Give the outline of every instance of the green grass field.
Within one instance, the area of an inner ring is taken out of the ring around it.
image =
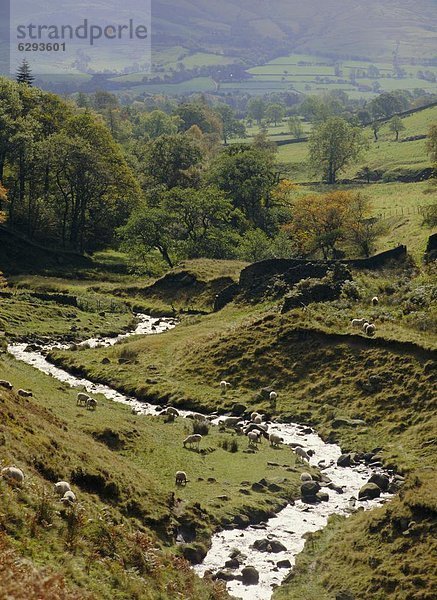
[[[424,530],[414,549],[410,545],[400,564],[414,565],[423,580],[422,588],[428,592],[433,580],[419,565],[430,549],[429,524],[420,507],[433,511],[420,490],[426,488],[420,471],[436,462],[432,441],[436,427],[432,393],[434,376],[431,349],[437,347],[435,302],[432,298],[432,271],[407,265],[391,270],[353,273],[359,293],[358,301],[345,296],[336,301],[311,305],[310,310],[295,309],[282,316],[273,300],[262,304],[231,304],[218,313],[182,317],[180,326],[160,336],[142,336],[105,349],[54,352],[53,358],[65,366],[151,402],[209,410],[230,409],[235,401],[267,413],[273,408],[256,394],[262,386],[273,386],[279,393],[275,412],[283,418],[313,424],[326,440],[337,441],[345,450],[364,451],[381,446],[384,462],[407,474],[414,501],[397,501],[379,511],[353,517],[351,521],[334,520],[319,540],[309,543],[299,562],[300,575],[281,594],[293,594],[302,591],[309,557],[317,551],[317,568],[313,569],[305,598],[333,600],[339,589],[339,566],[332,556],[352,561],[358,544],[366,561],[358,568],[351,564],[350,588],[361,598],[367,600],[374,543],[382,544],[377,581],[391,583],[399,573],[389,569],[393,548],[384,537],[386,523],[396,522],[405,514]],[[28,478],[24,491],[12,491],[0,480],[1,543],[13,544],[14,552],[62,579],[71,593],[93,593],[102,598],[174,600],[175,588],[189,600],[225,600],[224,586],[197,579],[175,555],[205,552],[211,534],[220,525],[244,518],[265,519],[298,493],[300,471],[289,450],[273,450],[264,443],[255,454],[247,453],[247,440],[212,427],[202,442],[203,453],[182,449],[182,440],[191,430],[191,423],[182,419],[168,424],[164,418],[135,416],[126,407],[99,397],[95,413],[76,407],[75,391],[4,354],[0,354],[0,378],[34,392],[29,401],[0,391],[0,462],[22,467]],[[97,255],[98,265],[72,277],[16,274],[10,282],[22,294],[30,289],[101,295],[132,303],[157,302],[169,309],[178,297],[183,309],[188,301],[178,288],[151,299],[143,292],[152,279],[132,281],[132,276],[118,271],[124,261],[121,254]],[[56,305],[20,308],[16,297],[18,315],[32,312],[26,327],[53,334],[64,334],[71,318],[55,311]],[[177,269],[195,273],[198,281],[212,282],[224,276],[236,280],[245,262],[187,261]],[[71,480],[79,499],[78,512],[62,510],[50,490],[57,478]],[[358,315],[373,319],[377,324],[376,341],[350,336],[349,319]],[[191,528],[196,525],[196,540],[181,549],[174,544],[177,527]],[[386,382],[378,391],[369,395],[360,385],[370,372]],[[363,418],[367,426],[355,429],[333,427],[337,417]],[[277,491],[260,494],[247,489],[262,477],[278,485]],[[190,481],[186,488],[175,490],[174,472],[185,469]],[[218,383],[223,377],[232,382],[231,392],[222,397]],[[102,325],[85,312],[83,319],[91,333]],[[237,441],[238,452],[230,452],[221,446]],[[377,293],[381,304],[372,309],[369,299]],[[375,203],[380,211],[386,202],[375,193]],[[369,543],[367,534],[369,526],[377,532]],[[408,184],[386,184],[412,190]],[[408,578],[408,591],[418,585]],[[413,342],[417,347],[403,346],[399,342]],[[192,305],[201,302],[201,296],[192,298]]]
[[[375,142],[371,129],[367,128],[365,132],[368,139],[369,147],[362,155],[357,164],[352,165],[344,172],[343,177],[352,178],[365,166],[383,173],[387,180],[396,179],[399,175],[417,171],[431,166],[426,149],[426,140],[421,140],[406,142],[394,142],[395,135],[389,130],[389,125],[385,122],[378,133],[379,140]],[[308,154],[308,143],[303,142],[278,147],[277,161],[286,165],[292,179],[298,182],[314,181],[315,175],[310,172],[307,166]],[[432,107],[405,117],[401,119],[406,129],[400,133],[400,138],[426,134],[431,124],[437,122],[437,107]]]

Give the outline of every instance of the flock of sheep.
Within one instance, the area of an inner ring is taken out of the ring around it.
[[[81,392],[80,391],[77,395],[77,406],[82,406],[86,407],[87,410],[95,410],[97,406],[97,401],[93,398],[88,395],[88,394]]]
[[[232,429],[241,435],[246,435],[248,439],[248,444],[249,448],[257,447],[261,442],[263,437],[267,439],[272,447],[277,448],[284,442],[284,439],[276,433],[268,431],[268,425],[265,416],[257,412],[252,412],[248,421],[238,416],[228,416],[218,420],[218,425],[221,430]],[[183,441],[183,447],[200,450],[200,445],[203,439],[202,434],[194,433],[187,436]],[[312,453],[311,449],[307,451],[298,444],[294,444],[292,448],[299,460],[309,463]],[[205,422],[209,423],[218,418],[216,414],[206,416],[200,413],[190,413],[185,417],[200,422]],[[171,418],[172,421],[181,413],[175,408],[170,406],[164,409],[160,414]],[[175,480],[176,485],[186,485],[188,480],[186,472],[177,470]],[[226,394],[227,390],[232,386],[228,381],[221,381],[220,386],[222,394]],[[278,395],[274,390],[269,393],[269,398],[272,403],[276,402]]]
[[[247,436],[249,447],[255,447],[261,443],[262,437],[268,439],[271,447],[278,447],[284,442],[283,438],[276,433],[269,433],[265,417],[257,412],[253,412],[248,422],[240,417],[226,417],[219,421],[219,426],[224,429],[231,428]],[[61,502],[71,504],[76,501],[76,496],[67,481],[59,481],[54,486],[55,493],[60,497]],[[15,466],[6,466],[1,471],[1,476],[6,480],[15,485],[22,485],[25,478],[23,471]],[[375,325],[362,318],[356,318],[351,321],[352,328],[362,329],[367,336],[374,336],[376,329]],[[77,406],[82,406],[89,410],[95,410],[97,406],[97,401],[84,392],[78,392],[77,397]],[[194,433],[186,437],[183,441],[183,448],[191,447],[199,450],[203,438],[202,434]],[[298,445],[292,448],[298,458],[309,463],[311,451],[307,451],[302,447]],[[167,416],[169,420],[173,421],[179,416],[179,412],[176,408],[169,406],[159,414]],[[200,422],[205,421],[209,422],[217,417],[217,414],[209,417],[199,413],[191,413],[186,417]],[[175,485],[186,485],[188,481],[187,474],[183,471],[176,471]],[[220,383],[221,392],[224,396],[232,385],[223,379]],[[22,397],[31,397],[33,392],[19,388],[16,393]],[[0,380],[0,386],[11,391],[13,387],[7,380]],[[275,403],[277,399],[276,391],[270,391],[269,398],[271,403]],[[312,476],[304,472],[301,476],[302,481],[312,480]],[[375,306],[379,303],[378,297],[374,296],[370,302]],[[132,408],[132,414],[138,414],[138,409]]]
[[[376,330],[376,326],[372,323],[368,322],[365,318],[356,318],[351,320],[351,326],[354,328],[361,329],[367,336],[371,337],[375,335]],[[374,296],[371,301],[373,307],[379,305],[379,300],[377,296]]]
[[[54,484],[54,491],[62,503],[67,504],[73,504],[76,500],[76,496],[72,490],[70,484],[65,481],[60,481]],[[24,472],[19,468],[15,466],[2,467],[1,476],[11,484],[20,486],[24,483],[25,477]]]

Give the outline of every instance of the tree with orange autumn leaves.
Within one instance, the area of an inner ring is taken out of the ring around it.
[[[363,194],[346,191],[334,191],[323,195],[315,194],[297,197],[292,203],[291,211],[293,219],[287,224],[283,228],[291,240],[297,255],[304,257],[322,255],[324,259],[339,257],[339,253],[341,249],[352,246],[361,254],[368,256],[373,249],[373,244],[379,232],[375,220],[368,217],[370,207],[369,202]]]

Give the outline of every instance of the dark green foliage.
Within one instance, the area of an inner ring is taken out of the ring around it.
[[[31,86],[35,78],[32,74],[30,66],[26,59],[23,60],[17,71],[16,79],[17,83],[25,84]]]

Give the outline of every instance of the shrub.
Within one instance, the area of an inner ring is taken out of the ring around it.
[[[202,421],[204,422],[198,421],[193,421],[192,428],[192,433],[195,434],[199,434],[203,436],[204,436],[208,435],[210,426],[208,422]]]

